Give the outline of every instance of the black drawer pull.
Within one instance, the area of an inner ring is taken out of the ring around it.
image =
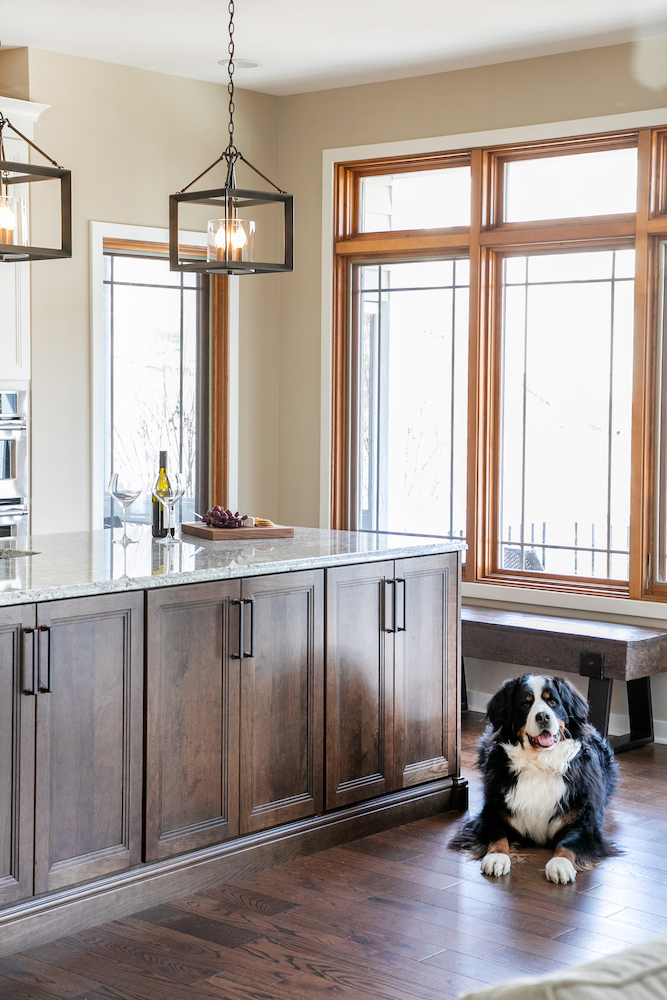
[[[396,632],[406,631],[406,582],[404,578],[396,578],[394,592],[394,619]],[[397,605],[401,608],[401,618],[402,624],[398,625]],[[402,602],[399,602],[399,584],[402,589]]]
[[[50,626],[43,625],[38,628],[38,661],[39,693],[52,693],[52,666],[51,643],[51,630]],[[46,643],[46,685],[42,681],[42,664],[43,656],[42,651],[44,638]]]
[[[238,644],[239,653],[232,653],[232,659],[241,659],[244,655],[244,602],[241,600],[233,599],[231,604],[239,607],[239,621]]]
[[[396,589],[394,580],[385,580],[384,595],[384,630],[388,633],[393,633],[396,631],[395,624],[396,618],[395,613],[396,609],[395,600],[395,593]],[[391,626],[388,621],[391,612]],[[393,588],[390,593],[388,588]]]
[[[38,675],[37,650],[35,640],[35,628],[27,627],[23,630],[22,653],[22,661],[23,693],[27,695],[37,695]]]
[[[243,651],[243,658],[253,658],[255,654],[255,600],[253,597],[252,599],[244,599],[243,604],[249,604],[251,612],[251,634],[250,651]]]

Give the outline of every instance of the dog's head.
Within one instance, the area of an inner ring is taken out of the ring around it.
[[[500,741],[520,743],[539,752],[547,751],[565,737],[579,738],[589,710],[587,702],[571,683],[562,678],[524,674],[520,677],[506,681],[490,701],[487,708],[487,715],[494,730],[498,732]]]

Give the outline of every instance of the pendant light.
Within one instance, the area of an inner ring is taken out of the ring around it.
[[[61,167],[22,133],[0,112],[0,261],[11,262],[59,258],[70,258],[72,254],[71,227],[71,172]],[[59,179],[61,214],[61,249],[29,246],[27,203],[25,198],[14,195],[15,186],[51,179]],[[12,161],[6,159],[3,134],[6,126],[50,163],[50,167]]]
[[[248,161],[234,145],[234,0],[229,0],[228,90],[229,96],[229,142],[220,157],[177,194],[170,196],[169,217],[169,235],[170,267],[171,271],[202,272],[217,274],[238,274],[284,272],[293,271],[293,197],[283,191]],[[255,221],[250,218],[252,208],[261,205],[275,205],[283,215],[283,260],[279,262],[259,262],[255,260]],[[179,207],[182,203],[211,206],[216,209],[217,217],[207,222],[207,259],[194,255],[191,248],[181,248],[179,244]],[[274,191],[261,191],[237,188],[235,170],[238,161],[243,163],[272,187]],[[194,192],[189,190],[217,165],[226,162],[226,178],[224,187]]]

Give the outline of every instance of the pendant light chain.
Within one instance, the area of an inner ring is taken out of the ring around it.
[[[228,82],[229,104],[229,122],[228,126],[229,138],[229,145],[230,149],[234,148],[233,138],[234,134],[234,126],[233,117],[235,109],[234,98],[234,83],[233,76],[235,68],[234,65],[234,22],[233,22],[235,7],[234,0],[229,0],[228,8],[230,17],[228,30],[229,32],[228,55],[229,54],[228,64],[229,84]]]

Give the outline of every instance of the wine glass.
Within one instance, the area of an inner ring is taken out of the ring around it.
[[[117,472],[112,474],[108,486],[108,490],[110,494],[123,508],[123,536],[119,539],[114,539],[114,543],[122,544],[125,548],[126,546],[137,543],[127,535],[127,509],[137,498],[143,490],[135,484],[128,481]]]
[[[176,539],[171,536],[171,519],[173,510],[177,502],[181,499],[185,492],[186,488],[186,478],[181,472],[168,472],[168,478],[169,490],[152,488],[153,496],[164,505],[167,511],[166,526],[167,531],[166,538],[160,540],[161,544],[169,546],[176,543],[180,543],[180,539]]]

